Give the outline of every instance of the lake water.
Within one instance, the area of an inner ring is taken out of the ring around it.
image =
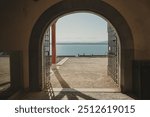
[[[78,54],[81,55],[107,55],[108,51],[108,44],[106,43],[70,43],[72,44],[68,43],[70,44],[66,43],[60,43],[62,44],[58,44],[56,45],[57,49],[57,56],[66,56],[64,55],[73,56],[78,56]]]

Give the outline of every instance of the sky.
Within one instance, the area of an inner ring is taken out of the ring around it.
[[[107,26],[107,22],[105,20],[98,16],[94,14],[90,13],[74,13],[72,14],[66,15],[62,17],[57,21],[56,26],[56,37],[57,43],[62,42],[96,42],[107,41],[108,39]]]

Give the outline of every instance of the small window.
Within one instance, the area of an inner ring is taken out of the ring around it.
[[[6,90],[10,87],[10,57],[8,53],[9,52],[0,52],[0,92],[2,92]]]

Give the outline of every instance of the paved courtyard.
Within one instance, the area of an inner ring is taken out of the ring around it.
[[[51,81],[53,88],[69,88],[67,87],[62,87],[61,83],[64,81],[68,84],[70,88],[87,89],[92,89],[90,90],[97,89],[95,90],[107,89],[118,88],[117,84],[107,75],[107,58],[103,57],[100,58],[100,57],[93,58],[89,57],[74,57],[66,59],[62,65],[57,65],[57,69],[53,69],[54,73],[51,76]]]
[[[107,58],[101,57],[92,58],[88,57],[82,57],[78,58],[74,57],[75,58],[69,58],[64,61],[60,65],[58,62],[57,67],[58,68],[52,68],[51,81],[51,83],[54,95],[54,99],[76,99],[74,100],[83,99],[89,99],[87,100],[94,99],[133,99],[128,96],[124,94],[120,93],[120,90],[117,84],[112,80],[110,76],[107,75]]]

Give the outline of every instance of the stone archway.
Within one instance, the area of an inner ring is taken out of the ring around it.
[[[65,14],[74,12],[79,11],[86,11],[95,13],[104,17],[115,27],[120,38],[121,50],[121,88],[122,92],[127,93],[131,92],[132,90],[132,62],[134,53],[133,52],[133,40],[131,32],[129,27],[126,21],[125,20],[117,10],[108,4],[102,1],[98,0],[64,0],[46,10],[39,18],[35,25],[34,25],[30,39],[29,48],[29,72],[30,90],[35,91],[42,90],[42,39],[44,32],[49,24],[50,24],[55,20]]]

